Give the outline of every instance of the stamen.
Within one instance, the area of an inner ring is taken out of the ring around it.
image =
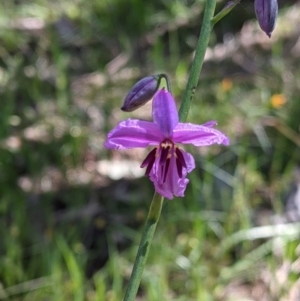
[[[165,183],[168,171],[170,164],[170,160],[171,162],[170,158],[167,158],[165,166],[164,174],[163,179],[163,183]]]
[[[159,163],[160,165],[164,164],[164,163],[166,160],[169,153],[170,147],[168,144],[160,144],[162,145],[160,159]]]
[[[153,150],[149,152],[149,153],[146,157],[142,163],[140,167],[142,168],[149,164],[153,159],[154,158],[155,160],[155,156],[156,154],[157,148],[154,148]]]
[[[180,163],[178,159],[176,157],[176,163],[177,171],[179,178],[182,178],[182,173],[183,167]]]
[[[180,163],[183,167],[187,168],[186,162],[183,155],[182,151],[181,151],[177,146],[175,151],[177,156],[177,161],[178,159]]]
[[[154,148],[147,156],[142,163],[140,167],[142,168],[146,166],[147,166],[145,174],[146,176],[150,176],[149,175],[151,171],[156,158],[156,156],[157,148]]]
[[[155,155],[149,163],[146,169],[145,175],[148,176],[149,176],[150,173],[154,164],[155,160]]]
[[[145,174],[147,176],[149,176],[155,162],[159,158],[159,169],[158,171],[160,174],[159,178],[162,183],[165,183],[167,178],[170,167],[171,161],[173,156],[175,157],[176,165],[177,172],[179,177],[182,178],[183,174],[183,168],[187,167],[182,151],[176,146],[175,146],[173,142],[167,139],[161,143],[158,148],[154,148],[147,156],[144,160],[141,165],[142,168],[147,166]]]
[[[184,157],[181,150],[180,149],[176,147],[175,153],[176,155],[175,154],[176,159],[176,163],[177,171],[179,178],[182,178],[182,173],[183,167],[187,167]]]
[[[163,178],[164,172],[164,170],[165,164],[160,164],[160,178]]]

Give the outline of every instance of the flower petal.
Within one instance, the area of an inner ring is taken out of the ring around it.
[[[126,149],[131,148],[146,147],[149,145],[157,145],[164,138],[158,127],[158,125],[152,122],[143,121],[139,120],[127,119],[127,120],[120,122],[113,130],[108,133],[106,141],[104,145],[106,148],[119,149]]]
[[[176,106],[175,101],[171,93],[163,89],[158,91],[155,95],[153,99],[153,111],[152,113],[154,122],[158,125],[161,131],[166,138],[172,137],[173,131],[179,121],[178,112]]]
[[[212,128],[212,123],[210,122],[203,125],[198,125],[187,123],[179,123],[176,127],[173,132],[173,139],[172,139],[174,143],[191,144],[198,146],[207,146],[215,143],[220,144],[229,145],[229,141],[228,137],[221,132],[217,130]]]
[[[210,127],[215,127],[213,126],[217,125],[217,121],[213,120],[207,122],[201,125],[203,126]]]
[[[187,185],[189,181],[186,177],[189,172],[195,168],[195,163],[194,159],[191,154],[185,152],[181,150],[187,167],[182,169],[182,175],[181,179],[178,175],[176,163],[176,159],[173,155],[170,160],[171,160],[169,168],[167,175],[165,179],[163,178],[163,174],[161,171],[161,166],[159,163],[159,157],[155,162],[153,167],[150,173],[150,180],[154,183],[155,189],[158,193],[165,197],[172,200],[174,196],[183,197]]]

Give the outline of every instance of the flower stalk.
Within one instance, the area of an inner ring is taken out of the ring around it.
[[[153,236],[160,216],[163,203],[163,197],[159,195],[159,194],[155,192],[150,206],[145,226],[139,246],[135,261],[132,272],[131,277],[129,281],[127,290],[123,301],[131,301],[135,299],[140,283],[145,265],[148,255]]]
[[[207,0],[206,3],[205,9],[202,26],[201,28],[200,35],[198,40],[195,54],[190,72],[187,84],[181,105],[179,111],[180,121],[186,121],[190,107],[192,101],[195,93],[196,88],[198,84],[200,74],[204,60],[205,53],[208,45],[211,31],[213,27],[212,21],[215,11],[216,4],[216,0]]]
[[[209,41],[210,34],[214,24],[226,15],[239,1],[234,1],[235,5],[230,5],[230,8],[221,14],[223,15],[217,15],[217,19],[213,20],[216,4],[216,0],[207,0],[206,3],[203,21],[201,30],[196,49],[195,55],[193,60],[187,85],[179,111],[179,118],[181,122],[186,121],[190,107],[198,82],[204,59],[205,54]],[[135,298],[141,281],[142,275],[148,255],[154,234],[161,212],[164,198],[156,192],[155,192],[152,200],[139,246],[132,272],[123,301],[133,301]],[[168,89],[170,93],[170,86],[167,76],[166,78]]]

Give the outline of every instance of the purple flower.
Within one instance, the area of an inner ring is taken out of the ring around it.
[[[185,176],[195,168],[195,164],[193,156],[180,148],[177,144],[192,144],[196,146],[205,146],[217,143],[218,144],[229,145],[229,139],[221,132],[212,127],[216,125],[216,121],[210,121],[202,125],[198,125],[187,123],[180,123],[173,95],[163,89],[157,92],[153,99],[153,109],[152,114],[154,122],[128,119],[119,123],[108,135],[105,147],[115,149],[144,148],[150,145],[156,146],[147,156],[140,166],[146,168],[146,174],[154,184],[156,192],[171,200],[175,196],[184,196],[184,192],[189,181]]]

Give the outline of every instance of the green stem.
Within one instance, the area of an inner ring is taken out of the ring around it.
[[[207,0],[204,14],[202,26],[200,34],[197,45],[194,59],[192,65],[187,85],[179,111],[180,120],[184,122],[187,118],[190,107],[195,91],[199,78],[203,63],[205,54],[209,41],[210,34],[213,26],[211,22],[215,12],[216,0]]]
[[[125,296],[123,300],[126,301],[130,301],[134,300],[138,290],[142,276],[142,275],[151,244],[154,233],[160,216],[163,202],[163,197],[156,193],[155,193],[152,200],[148,214],[145,226],[140,243],[133,268],[131,276]]]
[[[241,0],[233,0],[235,1],[231,1],[215,16],[214,17],[212,20],[212,26],[213,26],[224,17],[238,4],[239,4]]]
[[[195,54],[183,100],[180,107],[179,114],[181,122],[186,120],[199,78],[203,63],[205,54],[208,44],[211,31],[215,23],[231,11],[231,10],[240,0],[235,0],[233,4],[228,5],[214,18],[213,18],[216,5],[216,0],[207,0],[202,26]],[[145,226],[140,243],[126,293],[123,301],[133,301],[135,298],[141,281],[142,275],[157,224],[161,213],[163,201],[164,198],[157,193],[155,193],[152,200],[148,214]],[[165,78],[168,90],[171,91],[170,83],[167,75],[163,74],[159,74],[160,78]]]
[[[168,91],[171,92],[171,84],[169,78],[167,74],[162,73],[162,74],[159,75],[160,77],[165,79]]]

